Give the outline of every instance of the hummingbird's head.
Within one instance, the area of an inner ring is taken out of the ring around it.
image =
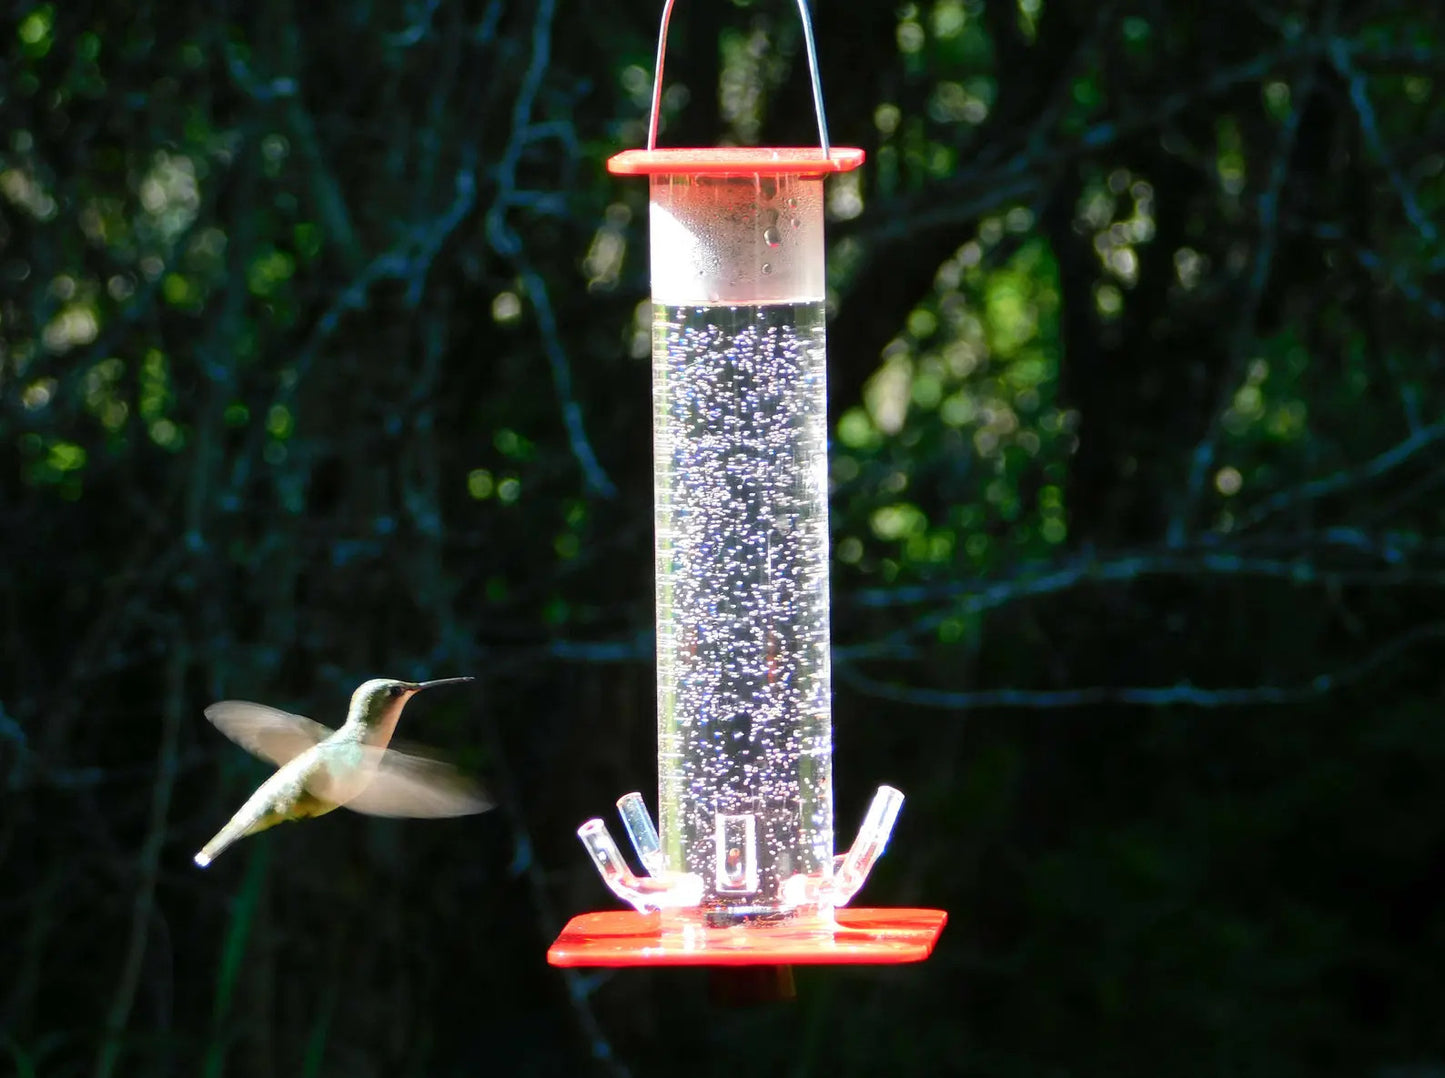
[[[348,721],[358,722],[369,728],[394,724],[406,702],[416,693],[422,690],[438,686],[473,681],[469,676],[420,682],[410,682],[388,679],[374,679],[366,681],[355,690],[351,699]]]

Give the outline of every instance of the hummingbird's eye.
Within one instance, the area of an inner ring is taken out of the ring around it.
[[[388,693],[393,698],[400,697],[405,691],[404,686],[400,685],[393,685],[389,687]]]

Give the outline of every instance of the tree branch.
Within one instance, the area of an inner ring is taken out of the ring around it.
[[[1279,206],[1302,117],[1314,89],[1316,78],[1314,58],[1305,61],[1272,157],[1267,183],[1257,202],[1258,238],[1250,274],[1244,286],[1244,299],[1238,315],[1225,377],[1220,381],[1220,397],[1212,411],[1208,428],[1191,456],[1184,493],[1166,527],[1166,543],[1173,548],[1183,545],[1204,493],[1207,477],[1216,459],[1226,409],[1254,341],[1259,308],[1272,269],[1279,233]],[[1334,6],[1325,15],[1327,23],[1334,20]]]
[[[1233,576],[1275,579],[1301,585],[1319,583],[1416,586],[1426,583],[1445,585],[1445,567],[1417,571],[1342,569],[1321,566],[1305,558],[1279,559],[1246,556],[1235,553],[1170,551],[1159,553],[1142,553],[1103,560],[1084,558],[1039,574],[989,583],[975,580],[937,584],[861,590],[843,598],[842,603],[876,610],[954,599],[944,617],[982,613],[1029,598],[1061,593],[1082,585],[1127,582],[1150,576]],[[924,626],[910,625],[910,632],[916,633]]]
[[[1303,505],[1382,477],[1412,460],[1421,453],[1445,439],[1445,421],[1440,421],[1413,432],[1406,438],[1389,449],[1362,463],[1275,493],[1255,505],[1239,517],[1239,527],[1243,529],[1252,527],[1278,512]]]
[[[1169,686],[1090,687],[1059,690],[1010,689],[955,691],[898,685],[865,675],[850,661],[833,665],[841,681],[867,695],[918,707],[955,710],[990,708],[1061,709],[1103,704],[1148,707],[1178,706],[1208,709],[1265,705],[1275,706],[1306,702],[1358,681],[1415,646],[1445,636],[1445,622],[1438,622],[1412,629],[1387,643],[1359,662],[1337,671],[1322,673],[1291,686],[1199,687],[1185,681]]]
[[[105,1031],[93,1071],[95,1078],[108,1078],[114,1072],[137,991],[152,919],[161,853],[167,837],[168,812],[177,772],[179,736],[183,713],[187,711],[184,681],[189,664],[190,646],[186,633],[178,630],[166,664],[166,689],[162,712],[162,727],[145,840],[138,859],[138,878],[132,906],[127,948],[106,1020]]]
[[[533,306],[572,454],[578,463],[588,490],[597,497],[612,498],[617,489],[601,466],[587,436],[580,402],[575,394],[570,363],[558,329],[546,282],[526,257],[523,243],[506,219],[508,209],[519,202],[516,175],[522,152],[532,141],[531,115],[550,56],[552,23],[556,0],[538,0],[536,16],[533,26],[531,58],[514,103],[509,140],[497,168],[498,195],[486,216],[486,234],[496,252],[514,261],[527,294]]]
[[[1364,76],[1353,63],[1347,43],[1333,38],[1329,44],[1329,57],[1332,64],[1348,85],[1350,99],[1357,115],[1367,144],[1383,169],[1398,197],[1407,218],[1421,237],[1432,246],[1438,241],[1439,233],[1434,223],[1422,208],[1414,191],[1396,164],[1380,133],[1378,120],[1369,95]]]

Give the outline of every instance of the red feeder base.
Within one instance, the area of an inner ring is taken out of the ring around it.
[[[546,954],[550,965],[566,967],[691,966],[742,966],[804,964],[895,964],[922,961],[930,955],[948,918],[945,911],[930,909],[844,908],[836,910],[834,931],[790,931],[785,928],[701,928],[663,933],[660,914],[620,910],[581,914],[571,919]]]

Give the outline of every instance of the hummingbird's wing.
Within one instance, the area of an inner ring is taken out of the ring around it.
[[[314,796],[340,804],[353,811],[376,816],[429,818],[450,817],[479,813],[492,807],[493,801],[480,786],[444,761],[394,750],[362,747],[374,769],[368,782],[357,792],[349,773],[320,768],[307,779],[307,788]]]
[[[206,708],[204,714],[223,734],[252,753],[281,766],[331,735],[333,730],[310,719],[253,702],[228,700],[215,703]]]

